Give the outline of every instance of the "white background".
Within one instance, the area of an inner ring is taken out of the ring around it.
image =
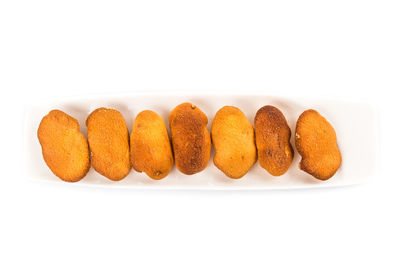
[[[399,210],[400,201],[398,92],[400,88],[400,10],[397,1],[171,1],[15,1],[2,0],[0,4],[0,87],[2,95],[0,209],[0,266],[262,266],[399,266],[400,227]],[[146,89],[161,90],[210,90],[222,92],[269,92],[274,95],[287,94],[368,101],[379,107],[380,119],[379,171],[375,181],[366,185],[338,188],[282,191],[238,192],[124,190],[112,188],[89,188],[66,184],[45,184],[27,181],[23,175],[22,152],[24,105],[45,98],[119,92],[133,92]]]

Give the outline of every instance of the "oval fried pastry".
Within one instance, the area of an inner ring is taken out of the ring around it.
[[[59,110],[51,110],[41,121],[37,133],[38,138],[42,148],[43,157],[47,165],[53,173],[61,179],[68,182],[76,182],[82,179],[87,173],[90,167],[89,149],[86,137],[79,131],[79,124],[76,119]]]
[[[298,119],[296,126],[295,143],[297,149],[302,158],[299,165],[300,169],[312,175],[316,178],[322,180],[327,180],[333,176],[341,165],[341,154],[337,144],[337,137],[334,129],[328,121],[315,110],[310,109],[303,112]]]
[[[146,109],[138,114],[135,120],[130,138],[131,162],[134,169],[139,172],[144,171],[150,178],[158,180],[167,176],[172,168],[173,164],[173,158],[170,141],[164,120],[156,113]]]
[[[256,148],[254,140],[254,131],[252,126],[242,111],[238,108],[231,106],[223,106],[216,114],[213,120],[211,131],[212,142],[215,148],[216,152],[213,159],[214,165],[228,176],[228,177],[237,179],[242,177],[246,174],[256,161]]]
[[[177,168],[183,173],[188,175],[197,173],[206,168],[210,157],[211,144],[210,135],[206,127],[208,122],[207,116],[197,107],[190,103],[183,103],[174,108],[169,115],[169,119],[174,155]]]
[[[117,181],[123,179],[129,172],[131,167],[129,157],[129,136],[127,127],[124,119],[121,113],[117,110],[105,108],[98,108],[91,113],[86,120],[86,124],[88,128],[88,140],[91,153],[91,160],[93,168],[99,173],[111,180]]]
[[[280,110],[272,106],[267,105],[259,109],[256,114],[254,122],[255,126],[255,131],[256,143],[260,165],[269,172],[272,176],[278,176],[282,175],[287,171],[291,164],[293,159],[293,149],[290,142],[291,131],[284,116]]]

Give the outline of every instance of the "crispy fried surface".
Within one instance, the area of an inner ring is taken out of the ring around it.
[[[129,145],[129,136],[127,127],[124,119],[120,112],[114,109],[102,108],[98,108],[91,113],[86,120],[86,124],[88,128],[88,140],[91,152],[91,159],[93,168],[99,173],[112,180],[117,181],[122,179],[130,172]]]
[[[341,154],[337,144],[337,137],[334,129],[328,121],[315,110],[310,109],[303,112],[299,118],[296,125],[295,144],[298,151],[302,158],[299,165],[300,169],[308,173],[321,180],[326,180],[333,176],[340,166],[341,164]]]
[[[183,103],[174,108],[169,115],[169,119],[174,155],[177,168],[183,173],[188,175],[197,173],[205,169],[208,163],[210,155],[211,145],[210,135],[206,128],[208,121],[207,116],[197,107],[190,103]]]
[[[90,167],[89,150],[86,138],[79,130],[79,124],[76,119],[59,110],[53,110],[41,120],[37,133],[38,138],[42,148],[43,157],[47,165],[53,173],[61,179],[68,182],[76,182],[82,179],[87,173]]]
[[[164,120],[156,113],[146,109],[138,114],[135,120],[130,138],[131,158],[131,162],[134,169],[139,172],[144,171],[150,178],[158,180],[167,176],[171,170],[174,162],[172,152],[171,145]]]
[[[213,159],[214,165],[228,176],[228,177],[237,179],[242,177],[246,174],[256,161],[256,148],[254,138],[254,131],[252,125],[247,119],[244,113],[238,108],[231,106],[225,106],[216,113],[213,121],[211,131],[212,141],[216,151]]]
[[[254,122],[255,126],[256,145],[258,150],[258,157],[261,166],[274,176],[279,176],[284,174],[290,166],[293,159],[293,149],[290,142],[291,131],[284,116],[280,110],[272,106],[267,105],[261,108],[257,111]]]

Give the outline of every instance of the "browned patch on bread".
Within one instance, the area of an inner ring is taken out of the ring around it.
[[[174,155],[177,168],[183,173],[188,175],[197,173],[205,169],[208,163],[210,155],[211,145],[210,135],[206,128],[208,121],[207,116],[196,106],[190,103],[183,103],[174,108],[169,115],[169,119]]]
[[[138,114],[135,120],[130,138],[131,163],[134,169],[139,172],[144,171],[150,178],[158,180],[167,176],[171,170],[174,161],[173,160],[171,145],[164,120],[156,113],[146,109]]]
[[[267,105],[261,108],[257,111],[254,122],[255,126],[256,145],[258,150],[258,156],[260,165],[272,175],[277,176],[283,175],[287,171],[291,164],[293,159],[293,149],[290,142],[291,131],[284,116],[280,110],[275,107]]]
[[[121,113],[117,110],[105,108],[98,108],[91,113],[86,120],[86,124],[88,128],[88,140],[91,152],[91,159],[93,168],[99,173],[111,180],[117,181],[126,177],[130,170],[129,149],[129,136],[127,127],[124,119]]]
[[[42,148],[43,157],[47,165],[53,173],[61,179],[68,182],[76,182],[82,179],[87,173],[90,168],[89,150],[86,138],[79,130],[79,124],[76,119],[59,110],[53,110],[41,120],[37,133],[38,138]]]
[[[211,131],[212,141],[216,151],[213,161],[216,167],[227,175],[228,177],[237,179],[243,177],[255,163],[257,155],[254,139],[254,131],[251,124],[241,110],[232,106],[223,106],[216,114],[213,120]]]
[[[297,149],[302,158],[299,165],[300,169],[312,175],[316,178],[322,180],[327,180],[333,176],[341,165],[341,154],[337,144],[337,137],[334,129],[328,121],[315,110],[310,109],[303,112],[298,119],[296,126],[295,143]]]

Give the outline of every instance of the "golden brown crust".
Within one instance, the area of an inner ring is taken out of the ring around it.
[[[157,180],[161,179],[167,176],[171,170],[173,165],[173,158],[171,145],[164,120],[156,113],[146,109],[138,114],[135,120],[130,138],[131,152],[131,162],[134,169],[139,172],[144,171],[150,178]]]
[[[254,139],[254,131],[251,124],[241,110],[232,106],[223,106],[216,114],[213,120],[211,131],[212,141],[216,151],[213,159],[214,165],[228,176],[228,177],[236,179],[243,177],[255,163],[257,155]]]
[[[197,107],[190,103],[183,103],[174,108],[171,112],[169,118],[174,155],[177,168],[183,173],[188,175],[197,173],[205,169],[208,163],[210,155],[211,145],[210,135],[206,127],[208,122],[207,116]]]
[[[79,131],[79,124],[76,119],[59,110],[51,110],[41,121],[37,133],[38,138],[42,148],[43,157],[47,165],[53,173],[61,179],[68,182],[76,182],[82,179],[87,173],[90,168],[89,150],[86,137]]]
[[[278,176],[282,175],[287,171],[291,164],[293,159],[293,149],[290,142],[291,131],[284,116],[280,110],[275,107],[267,105],[261,108],[257,111],[254,122],[255,126],[256,145],[258,150],[258,157],[261,166],[274,176]]]
[[[121,113],[117,110],[105,108],[98,108],[91,113],[86,120],[86,124],[88,128],[88,140],[91,152],[91,159],[93,168],[99,173],[111,180],[117,181],[126,177],[130,170],[129,147],[129,136],[127,127],[124,119]]]
[[[341,165],[341,154],[337,144],[337,137],[334,129],[328,121],[315,110],[310,109],[303,112],[298,119],[296,126],[295,143],[297,149],[302,158],[299,165],[300,169],[312,175],[316,178],[322,180],[327,180],[333,176]]]

